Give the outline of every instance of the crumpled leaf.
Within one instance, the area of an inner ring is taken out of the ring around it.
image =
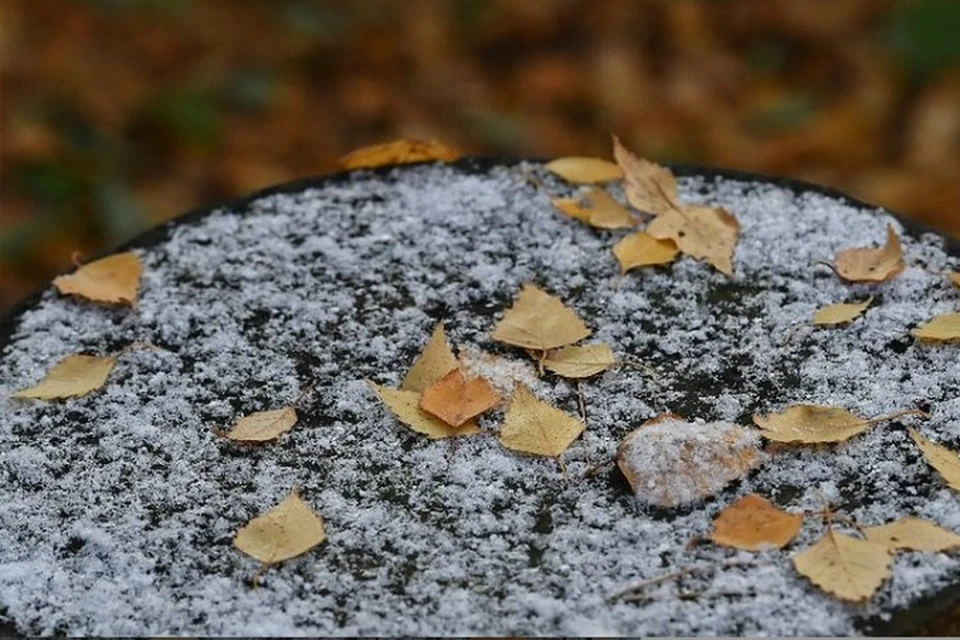
[[[900,240],[893,227],[887,224],[887,241],[885,246],[881,248],[866,247],[845,249],[837,253],[834,264],[837,274],[843,279],[849,282],[884,282],[898,275],[905,268]]]
[[[709,538],[716,544],[751,551],[784,547],[798,534],[803,521],[803,514],[791,514],[779,509],[762,496],[755,494],[749,494],[739,499],[724,509],[713,522],[713,530]]]
[[[680,208],[677,195],[677,187],[675,179],[671,171],[654,163],[637,156],[623,146],[617,136],[613,136],[614,156],[623,172],[624,180],[624,192],[629,203],[638,210],[655,215],[660,215]]]
[[[584,425],[577,419],[537,399],[527,387],[521,384],[517,387],[506,414],[498,436],[503,446],[516,451],[550,457],[559,457],[584,430]]]
[[[679,209],[674,209],[660,215],[649,224],[646,231],[655,238],[673,240],[681,252],[689,256],[706,261],[727,276],[733,277],[733,257],[740,230],[740,226],[736,218],[724,209],[701,206],[689,206]]]
[[[829,305],[817,310],[814,315],[814,325],[834,325],[849,322],[861,315],[873,302],[873,296],[864,301],[859,303],[841,303]]]
[[[102,387],[116,363],[116,356],[68,355],[53,367],[38,384],[11,394],[10,398],[21,398],[50,400],[84,395]]]
[[[569,346],[549,353],[542,363],[545,368],[561,376],[568,378],[586,378],[601,372],[617,363],[612,350],[607,344],[600,344],[577,346]]]
[[[451,371],[458,368],[458,362],[450,347],[445,335],[443,322],[437,324],[429,341],[415,361],[400,385],[400,390],[421,392],[441,379]]]
[[[419,407],[430,414],[439,418],[452,427],[460,427],[469,420],[481,414],[499,403],[499,397],[483,377],[474,377],[467,381],[459,367],[423,391]]]
[[[555,159],[543,166],[545,169],[569,182],[576,183],[598,183],[622,179],[623,174],[619,166],[609,161],[597,158],[572,156]]]
[[[906,517],[884,525],[863,528],[863,533],[868,541],[882,545],[891,550],[905,549],[926,552],[936,552],[945,551],[960,547],[960,535],[929,521],[914,517]]]
[[[583,196],[589,206],[584,207],[580,198],[555,198],[551,200],[552,204],[564,214],[594,227],[604,229],[611,229],[630,228],[636,226],[637,222],[624,206],[601,188],[593,188]]]
[[[300,498],[295,489],[280,503],[265,513],[253,519],[247,524],[239,529],[234,540],[234,545],[242,552],[268,565],[274,564],[303,554],[324,541],[326,536],[323,520]]]
[[[494,329],[492,337],[496,341],[529,349],[544,351],[574,343],[590,335],[590,331],[579,318],[574,311],[564,305],[560,299],[545,292],[534,285],[527,283],[522,288],[514,303]]]
[[[241,419],[224,435],[231,440],[243,442],[264,442],[274,440],[291,429],[298,422],[298,417],[294,407],[286,407],[280,409],[264,411],[253,413]]]
[[[675,242],[670,239],[658,239],[645,232],[638,232],[625,237],[614,245],[613,252],[621,267],[621,272],[625,273],[635,268],[642,267],[668,264],[674,261],[679,251]]]
[[[875,423],[907,415],[925,415],[922,411],[910,410],[870,419],[861,418],[842,408],[816,405],[801,404],[791,406],[778,413],[771,413],[765,416],[753,415],[753,422],[761,428],[763,437],[773,441],[787,443],[828,443],[844,441],[864,431]]]
[[[908,433],[921,450],[925,459],[941,476],[952,489],[960,491],[960,458],[957,453],[948,448],[933,442],[922,436],[918,431],[911,429]]]
[[[951,313],[936,316],[930,321],[911,331],[912,335],[921,340],[935,342],[946,342],[960,340],[960,313]]]
[[[797,571],[809,579],[820,588],[842,599],[852,601],[862,601],[873,595],[889,575],[892,558],[886,546],[844,535],[829,529],[825,535],[813,546],[793,556],[793,563]]]
[[[431,161],[453,162],[461,156],[460,152],[453,149],[439,142],[431,140],[427,141],[408,139],[402,139],[390,142],[363,147],[345,155],[338,159],[339,166],[345,170],[351,170],[363,168],[373,168],[385,165],[402,164]]]
[[[378,397],[398,420],[415,431],[433,439],[440,439],[453,437],[475,435],[479,430],[474,422],[469,422],[459,427],[452,427],[441,420],[420,409],[421,392],[393,389],[370,383]]]
[[[133,251],[113,255],[85,264],[71,274],[59,276],[53,280],[53,284],[61,294],[78,296],[91,301],[108,304],[133,306],[136,301],[142,269],[142,265],[137,255]]]

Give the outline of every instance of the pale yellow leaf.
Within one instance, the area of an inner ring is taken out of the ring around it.
[[[61,294],[78,296],[88,300],[101,303],[132,306],[136,301],[142,269],[141,262],[134,252],[127,252],[113,255],[91,262],[80,267],[73,273],[57,277],[53,280],[53,284]]]
[[[873,423],[869,420],[863,419],[841,408],[802,404],[789,407],[779,413],[772,413],[766,416],[754,415],[753,422],[762,429],[762,435],[767,439],[778,442],[819,443],[844,441],[864,431]]]
[[[649,224],[646,231],[655,238],[673,240],[679,249],[685,254],[695,258],[704,260],[726,275],[733,277],[733,257],[740,231],[740,225],[734,216],[721,208],[698,206],[688,206],[677,209],[673,209],[660,215]]]
[[[677,243],[670,239],[663,240],[654,237],[645,232],[638,232],[625,237],[614,245],[613,252],[621,267],[621,272],[625,273],[634,268],[668,264],[674,261],[678,253]]]
[[[458,362],[450,347],[445,335],[443,322],[437,324],[429,341],[410,369],[400,385],[400,390],[421,392],[441,379],[451,371],[458,368]]]
[[[577,419],[537,399],[525,385],[518,385],[505,416],[499,435],[500,442],[507,448],[520,452],[549,457],[559,457],[584,430],[583,424]]]
[[[597,183],[618,180],[623,177],[620,167],[610,161],[589,157],[574,157],[558,158],[544,165],[545,169],[569,182],[578,183]]]
[[[960,340],[960,313],[950,313],[936,316],[930,321],[920,326],[912,331],[912,335],[923,341],[940,342],[946,342]]]
[[[941,445],[935,443],[922,436],[918,431],[912,429],[908,432],[921,450],[927,462],[938,471],[941,476],[952,489],[960,491],[960,460],[957,453]]]
[[[551,201],[554,207],[564,214],[583,223],[589,224],[591,212],[588,208],[584,207],[578,199],[574,198],[552,198]]]
[[[791,514],[781,510],[764,498],[756,494],[750,494],[741,498],[724,509],[713,522],[713,529],[710,538],[715,544],[753,551],[784,547],[798,534],[803,521],[803,514]]]
[[[844,600],[861,601],[870,598],[889,576],[892,557],[885,546],[838,533],[830,529],[815,545],[793,556],[793,563],[796,570],[822,589]]]
[[[339,166],[345,170],[350,170],[364,168],[373,168],[385,165],[403,164],[430,161],[452,162],[459,158],[461,153],[436,141],[409,140],[403,139],[390,142],[363,147],[345,155],[338,159]]]
[[[370,383],[376,394],[398,420],[415,431],[433,439],[440,439],[453,437],[475,435],[479,430],[474,422],[470,421],[459,427],[451,427],[442,420],[427,413],[420,408],[421,393],[389,388]]]
[[[905,266],[903,260],[900,240],[892,226],[888,224],[887,229],[887,241],[885,246],[881,248],[866,247],[845,249],[837,253],[834,264],[837,274],[843,279],[849,282],[884,282],[902,272]]]
[[[611,349],[606,343],[580,346],[569,346],[549,353],[542,363],[545,368],[561,376],[568,378],[585,378],[602,372],[617,362]]]
[[[659,215],[679,208],[676,181],[671,171],[654,163],[637,156],[623,146],[617,137],[613,135],[614,156],[624,174],[624,191],[629,203],[638,210],[655,215]]]
[[[914,517],[905,517],[888,524],[864,528],[863,532],[867,540],[884,546],[891,550],[905,549],[926,552],[936,552],[945,551],[960,547],[960,535],[954,532],[941,527],[935,523]]]
[[[291,559],[308,551],[325,540],[326,536],[323,520],[294,491],[276,506],[239,529],[234,540],[234,545],[242,552],[268,565]]]
[[[292,428],[299,420],[294,406],[279,409],[257,412],[249,415],[238,421],[226,435],[230,440],[246,442],[265,442],[275,439]]]
[[[613,229],[628,228],[636,226],[637,220],[633,218],[626,208],[604,190],[599,188],[594,188],[586,193],[584,197],[588,206],[584,207],[578,199],[558,198],[552,200],[553,205],[567,215],[594,227],[604,229]]]
[[[571,344],[589,336],[590,332],[574,311],[564,305],[562,301],[527,282],[521,289],[511,308],[507,310],[503,318],[495,327],[492,336],[496,341],[529,349],[543,351]]]
[[[870,305],[873,300],[872,296],[865,301],[858,303],[840,303],[829,305],[817,310],[814,315],[814,325],[834,325],[849,322],[861,315]]]
[[[499,396],[481,376],[467,380],[460,369],[456,369],[423,391],[419,407],[430,414],[439,418],[452,427],[460,427],[469,420],[476,417],[499,403]]]
[[[116,363],[116,357],[112,356],[99,357],[83,355],[71,355],[66,357],[53,367],[37,385],[14,393],[9,397],[18,398],[43,399],[59,399],[76,396],[82,396],[103,386]]]

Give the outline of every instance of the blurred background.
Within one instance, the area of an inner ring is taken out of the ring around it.
[[[75,250],[87,257],[181,212],[289,179],[333,171],[337,157],[357,147],[400,137],[434,138],[470,153],[554,156],[568,154],[610,156],[609,132],[617,132],[635,151],[654,160],[699,163],[801,178],[836,187],[960,236],[960,0],[732,0],[718,1],[560,0],[2,0],[0,14],[0,311],[68,266]]]

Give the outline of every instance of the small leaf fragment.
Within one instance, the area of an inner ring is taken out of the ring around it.
[[[822,589],[842,599],[852,601],[862,601],[873,595],[889,575],[892,558],[886,546],[844,535],[829,529],[825,535],[813,546],[793,556],[793,563],[796,570]]]
[[[906,517],[884,525],[863,528],[863,533],[868,541],[882,545],[891,550],[905,549],[926,552],[939,552],[954,549],[960,546],[960,535],[929,521],[914,517]]]
[[[458,368],[458,361],[451,349],[445,335],[443,322],[437,324],[428,342],[404,378],[399,388],[403,390],[421,392],[441,379],[451,371]]]
[[[756,494],[750,494],[741,498],[724,509],[713,522],[713,530],[709,538],[716,544],[751,551],[784,547],[798,534],[803,521],[803,514],[790,514],[778,508],[763,497]]]
[[[763,437],[776,442],[823,443],[844,441],[864,431],[871,425],[872,421],[861,418],[843,409],[835,407],[801,404],[788,407],[780,413],[772,413],[765,416],[753,415],[753,422],[761,428]]]
[[[951,272],[947,275],[951,281],[955,286],[960,287],[960,272]]]
[[[402,139],[390,142],[363,147],[347,154],[338,159],[338,165],[345,170],[351,170],[363,168],[373,168],[386,165],[403,164],[432,161],[452,162],[458,159],[461,153],[439,142],[431,140],[426,141],[409,139]]]
[[[420,408],[421,393],[384,387],[371,383],[373,390],[394,416],[398,420],[415,431],[433,439],[439,439],[477,434],[479,430],[473,422],[469,422],[459,427],[452,427],[441,420],[427,413]]]
[[[503,446],[516,451],[549,457],[559,457],[584,430],[583,424],[577,419],[537,399],[527,387],[521,384],[517,388],[505,416],[504,421],[499,433],[499,439]]]
[[[234,540],[234,545],[242,552],[268,565],[290,559],[305,553],[327,539],[323,521],[299,496],[295,490],[281,502],[265,513],[253,519],[247,524],[239,529]]]
[[[864,301],[859,303],[840,303],[829,305],[817,310],[814,315],[814,325],[836,325],[852,321],[861,315],[872,303],[873,296]]]
[[[452,427],[460,427],[469,420],[481,414],[496,405],[500,398],[483,377],[477,377],[467,380],[459,368],[450,372],[443,378],[424,390],[420,402],[420,408],[430,414],[439,418]]]
[[[908,433],[921,450],[925,459],[941,476],[952,489],[960,491],[960,458],[957,453],[948,448],[933,442],[922,436],[918,431],[911,429]]]
[[[50,400],[84,395],[102,387],[116,363],[116,356],[108,356],[68,355],[54,366],[37,385],[14,393],[9,397]]]
[[[75,295],[94,302],[108,304],[132,306],[136,301],[142,269],[142,265],[138,256],[132,251],[113,255],[85,264],[72,273],[56,277],[52,283],[62,295]]]
[[[253,413],[239,420],[225,436],[231,440],[243,442],[264,442],[274,440],[291,429],[298,422],[298,417],[294,407],[286,407],[280,409],[264,411]]]
[[[900,240],[891,224],[887,224],[887,241],[884,247],[880,248],[864,247],[845,249],[837,253],[834,264],[838,276],[849,282],[884,282],[896,276],[905,268]]]
[[[617,363],[612,350],[607,344],[600,344],[577,346],[569,346],[549,353],[542,363],[545,368],[561,376],[568,378],[587,378],[603,371]]]
[[[624,180],[624,191],[629,203],[638,210],[654,215],[660,215],[679,208],[676,181],[670,170],[637,156],[624,147],[617,136],[613,136],[614,154],[616,160],[623,172]]]
[[[679,251],[675,242],[670,239],[658,239],[645,232],[638,232],[625,237],[614,245],[613,252],[621,267],[621,272],[625,273],[635,268],[647,266],[665,265],[674,261]]]
[[[523,285],[511,308],[507,310],[503,318],[495,327],[492,336],[494,340],[519,347],[543,351],[571,344],[589,336],[590,332],[573,310],[565,306],[560,299],[547,293],[531,284],[527,283]]]
[[[558,158],[544,165],[545,169],[569,182],[576,183],[599,183],[622,179],[623,174],[619,166],[609,161],[597,158],[572,156],[568,157]]]
[[[567,215],[596,228],[611,229],[630,228],[636,226],[637,222],[624,206],[601,188],[593,188],[584,195],[589,207],[582,206],[581,201],[574,198],[558,198],[552,199],[553,205],[562,212]]]
[[[911,331],[913,336],[923,341],[938,342],[946,342],[960,340],[960,313],[951,313],[936,316],[930,321]]]
[[[740,230],[740,226],[736,218],[724,209],[704,206],[688,206],[666,212],[654,219],[648,226],[646,231],[655,238],[673,240],[681,252],[694,258],[704,260],[726,275],[733,277],[733,257]]]

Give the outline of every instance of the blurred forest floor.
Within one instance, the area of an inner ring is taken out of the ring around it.
[[[790,176],[830,185],[960,235],[960,6],[956,0],[730,0],[723,2],[604,0],[248,0],[4,0],[0,9],[0,310],[69,266],[74,250],[88,257],[178,213],[278,182],[334,170],[336,158],[353,148],[398,137],[435,138],[468,152],[511,155],[610,155],[609,131],[618,133],[635,151],[655,160],[699,163]]]

